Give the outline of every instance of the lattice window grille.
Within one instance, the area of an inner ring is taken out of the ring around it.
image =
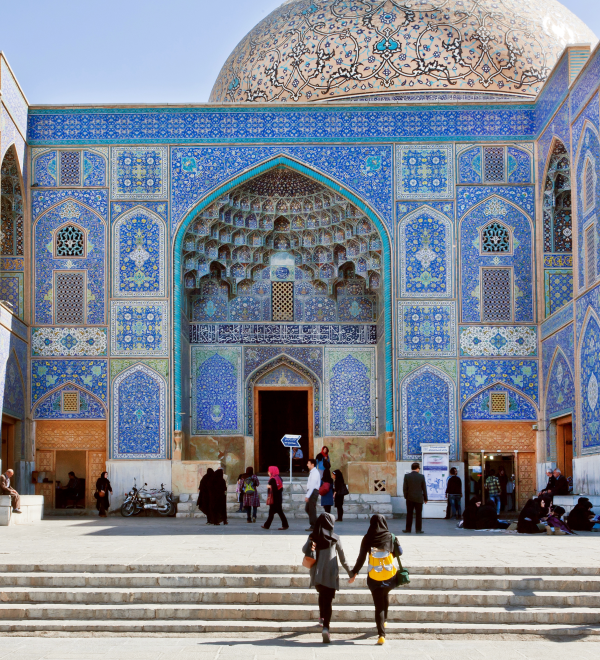
[[[505,151],[504,147],[484,147],[484,177],[486,182],[503,182],[505,179]]]
[[[272,315],[273,321],[294,321],[294,282],[272,282]]]
[[[508,394],[505,392],[491,392],[489,401],[490,411],[491,414],[504,414],[508,413],[509,409]]]
[[[596,251],[595,228],[595,224],[593,224],[585,230],[586,258],[586,276],[587,286],[591,286],[595,282],[596,276]]]
[[[511,237],[510,230],[503,224],[499,222],[493,222],[485,227],[482,232],[481,241],[481,253],[491,253],[495,254],[502,253],[511,253]]]
[[[64,186],[77,186],[81,185],[81,154],[77,151],[60,151],[60,183]]]
[[[85,272],[59,272],[55,273],[54,303],[55,305],[55,323],[60,325],[81,324],[85,324],[85,299],[86,281]]]
[[[512,322],[512,278],[511,269],[501,268],[496,269],[482,269],[481,287],[482,321],[495,322]]]
[[[373,488],[375,493],[386,492],[386,479],[375,479],[374,482]]]
[[[588,158],[585,166],[585,185],[584,189],[585,193],[584,208],[584,212],[588,212],[594,208],[595,204],[595,180],[594,165],[591,159]]]
[[[80,405],[79,392],[75,391],[68,391],[62,393],[62,413],[80,413]]]
[[[75,225],[66,225],[57,231],[55,243],[55,258],[85,258],[85,234],[82,229]]]

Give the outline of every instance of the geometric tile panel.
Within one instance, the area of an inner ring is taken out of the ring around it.
[[[112,199],[162,199],[167,197],[168,169],[168,149],[164,147],[112,147],[112,168],[111,195]]]
[[[35,327],[31,329],[32,337],[31,344],[33,356],[55,357],[80,356],[105,356],[107,352],[107,328],[83,327],[72,328],[60,327]]]
[[[113,278],[114,296],[121,297],[149,296],[160,297],[165,296],[165,257],[164,248],[166,228],[164,222],[154,213],[141,207],[137,207],[124,214],[113,225],[113,257],[114,271]]]
[[[111,356],[133,356],[159,357],[168,355],[169,341],[169,310],[167,301],[129,301],[123,302],[111,301]]]
[[[536,327],[516,326],[468,326],[459,328],[460,340],[460,356],[481,357],[498,357],[502,356],[519,357],[537,356],[537,332]]]
[[[83,151],[83,185],[93,187],[102,187],[107,185],[107,149],[103,149],[106,155],[100,155],[99,153],[88,151]]]
[[[404,145],[396,147],[396,171],[397,199],[429,199],[452,198],[454,194],[453,151],[452,145]]]
[[[522,392],[537,405],[539,401],[538,392],[538,361],[534,359],[510,359],[506,360],[494,359],[480,359],[478,360],[460,360],[460,384],[461,402],[463,403],[470,399],[475,393],[497,382],[505,383],[511,387]]]
[[[309,382],[296,372],[289,368],[284,366],[280,366],[269,372],[259,380],[256,384],[262,386],[274,386],[278,387],[293,386],[308,386]]]
[[[0,273],[0,300],[8,304],[16,316],[23,318],[24,304],[24,277],[22,273],[6,274],[8,273]]]
[[[456,355],[456,305],[455,301],[431,304],[423,301],[407,302],[403,301],[398,303],[399,335],[399,342],[398,355],[411,357],[424,356],[443,357]]]
[[[426,205],[405,216],[399,224],[400,268],[401,298],[429,296],[435,298],[452,298],[453,264],[453,227],[451,221],[446,216]]]
[[[112,459],[167,459],[166,432],[167,385],[164,378],[141,362],[118,374],[112,382]]]
[[[573,299],[573,269],[554,269],[544,271],[545,306],[546,310],[546,316],[548,317]]]
[[[445,373],[429,365],[425,365],[411,373],[401,382],[402,437],[403,459],[407,460],[421,458],[421,443],[450,443],[451,457],[456,457],[456,389],[453,380]]]
[[[199,347],[193,346],[192,350],[192,435],[228,435],[243,434],[242,403],[242,388],[241,375],[242,371],[241,348],[207,347]]]
[[[44,395],[65,383],[70,382],[92,393],[103,402],[107,403],[107,374],[108,364],[106,359],[49,360],[45,359],[32,359],[31,364],[31,393],[32,405],[39,401]]]
[[[582,452],[584,454],[597,452],[600,445],[600,402],[599,398],[600,368],[600,361],[598,357],[600,350],[600,326],[595,316],[591,314],[584,329],[580,357],[580,395],[582,439],[583,439]]]
[[[326,436],[347,435],[376,435],[375,403],[376,364],[375,348],[325,348],[325,390]]]

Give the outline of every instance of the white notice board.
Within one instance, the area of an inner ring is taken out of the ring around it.
[[[422,456],[422,472],[425,476],[429,501],[435,501],[446,500],[446,486],[450,468],[449,461],[449,450],[450,444],[441,443],[439,444],[421,444]]]

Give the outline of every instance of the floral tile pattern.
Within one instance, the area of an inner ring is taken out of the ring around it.
[[[129,301],[125,302],[111,301],[111,356],[132,356],[159,357],[168,355],[169,341],[168,318],[168,303],[164,301]]]
[[[64,384],[69,382],[93,394],[103,402],[107,404],[108,388],[108,367],[107,360],[100,359],[84,360],[57,360],[31,359],[31,397],[33,406],[47,393]]]
[[[136,199],[140,200],[153,199],[163,199],[167,197],[168,174],[168,153],[166,148],[160,147],[149,148],[141,147],[113,147],[111,158],[111,199]]]
[[[398,354],[407,357],[427,356],[440,357],[456,355],[456,305],[455,301],[433,304],[429,304],[424,301],[404,302],[398,302],[399,334],[399,345]]]
[[[539,400],[538,389],[538,361],[529,359],[523,360],[513,359],[503,360],[497,359],[460,360],[460,394],[462,403],[466,402],[478,391],[497,382],[504,383],[521,392],[538,405]]]
[[[422,145],[396,146],[396,193],[397,199],[429,199],[452,198],[454,193],[453,147],[449,145],[438,145],[434,146]]]
[[[53,391],[40,400],[34,409],[33,414],[33,419],[106,419],[107,415],[105,407],[100,400],[90,393],[86,391],[78,389],[69,383]],[[79,413],[73,413],[63,412],[62,407],[62,396],[63,392],[72,392],[77,391],[79,395]]]
[[[54,357],[90,357],[107,355],[107,328],[59,327],[33,327],[31,331],[31,350],[33,356]]]
[[[512,389],[503,385],[497,384],[474,395],[463,407],[462,412],[462,419],[467,420],[530,421],[536,421],[538,417],[537,409],[523,396],[519,394]],[[508,397],[508,413],[490,413],[490,393],[493,392],[505,392]]]
[[[519,357],[535,357],[537,353],[537,327],[517,326],[468,326],[459,328],[460,355],[474,357],[498,357],[502,356]]]

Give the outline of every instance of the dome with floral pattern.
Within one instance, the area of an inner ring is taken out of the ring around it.
[[[424,98],[476,98],[482,95],[491,100],[495,94],[500,101],[513,96],[529,98],[536,96],[567,44],[597,43],[595,35],[583,22],[556,0],[288,0],[249,32],[229,56],[212,90],[210,101],[214,103],[283,102],[308,102],[336,100],[400,100],[414,97],[416,91]]]

